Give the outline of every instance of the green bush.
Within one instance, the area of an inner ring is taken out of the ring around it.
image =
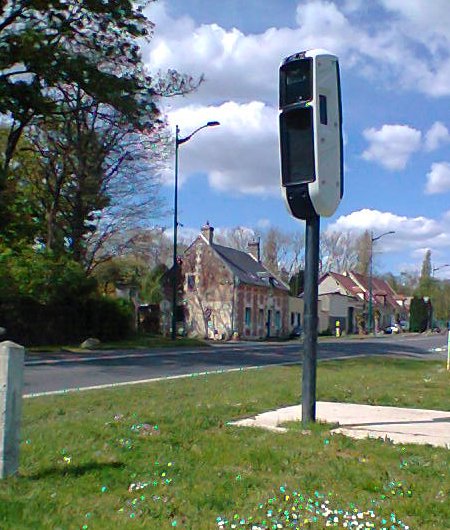
[[[0,298],[0,322],[2,327],[6,328],[6,339],[19,343],[25,346],[78,343],[89,337],[96,337],[103,341],[117,340],[129,337],[132,329],[132,311],[117,300],[97,297],[84,300],[68,300],[64,303],[52,303],[42,304],[26,297],[20,297],[15,300],[4,301]]]
[[[6,338],[27,346],[33,345],[77,343],[89,337],[95,337],[101,340],[116,340],[128,337],[131,331],[132,319],[132,309],[128,302],[102,297],[97,293],[97,284],[95,279],[89,278],[81,266],[66,256],[55,256],[50,253],[27,249],[17,252],[0,248],[0,326],[6,328]]]
[[[423,298],[415,297],[411,300],[410,311],[410,331],[415,332],[422,332],[426,330],[428,321],[429,305],[425,302]]]
[[[87,301],[85,319],[87,336],[95,337],[103,341],[119,340],[130,337],[132,331],[133,309],[130,302],[125,300],[103,297],[101,298],[92,298]]]

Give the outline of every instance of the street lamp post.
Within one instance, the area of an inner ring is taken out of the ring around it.
[[[373,272],[373,243],[386,235],[393,234],[396,232],[394,231],[389,231],[387,232],[375,237],[373,236],[373,232],[371,232],[370,260],[369,269],[369,289],[368,312],[368,331],[370,334],[373,330],[373,307],[372,294]]]
[[[172,312],[171,335],[172,340],[176,340],[177,304],[177,287],[178,273],[177,250],[178,209],[178,152],[179,146],[188,141],[200,130],[209,127],[220,125],[219,121],[211,121],[196,129],[189,135],[183,138],[179,136],[180,131],[178,125],[176,125],[175,146],[175,173],[174,196],[174,216],[173,249],[173,271],[172,294]]]
[[[432,271],[432,275],[434,278],[434,273],[444,268],[449,267],[450,267],[450,264],[446,264],[442,265],[438,267],[433,268]]]

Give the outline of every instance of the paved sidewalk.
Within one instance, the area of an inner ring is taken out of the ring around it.
[[[317,421],[339,425],[331,433],[340,433],[355,438],[377,438],[388,439],[394,443],[405,443],[428,444],[433,446],[450,448],[450,412],[430,410],[352,404],[327,402],[317,402],[316,413]],[[278,432],[286,432],[286,428],[280,427],[284,422],[301,421],[301,405],[296,405],[260,414],[255,417],[229,423],[233,425],[259,427]]]

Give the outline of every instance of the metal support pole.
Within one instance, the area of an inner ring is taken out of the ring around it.
[[[305,330],[303,368],[302,381],[302,422],[305,427],[311,422],[315,422],[316,416],[316,375],[317,353],[318,303],[318,279],[319,257],[320,217],[316,215],[306,220],[305,269],[304,302],[304,326]]]
[[[174,196],[174,219],[173,250],[173,271],[172,294],[172,314],[171,337],[172,340],[176,340],[177,307],[177,287],[178,273],[177,250],[177,239],[178,217],[177,219],[178,211],[178,150],[180,142],[179,141],[179,128],[177,124],[176,128],[175,149],[175,173]]]

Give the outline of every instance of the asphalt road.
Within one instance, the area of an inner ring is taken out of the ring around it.
[[[87,354],[31,355],[26,357],[24,394],[32,394],[121,383],[220,370],[238,369],[245,367],[274,365],[288,363],[300,363],[303,353],[303,346],[299,341],[286,343],[246,343],[217,345],[207,348],[169,350],[171,349],[97,352]],[[445,363],[446,355],[447,337],[443,334],[427,336],[401,336],[356,340],[331,340],[318,343],[318,360],[344,358],[365,355],[393,355],[400,357],[426,359],[440,359]],[[438,348],[442,351],[431,351]]]

